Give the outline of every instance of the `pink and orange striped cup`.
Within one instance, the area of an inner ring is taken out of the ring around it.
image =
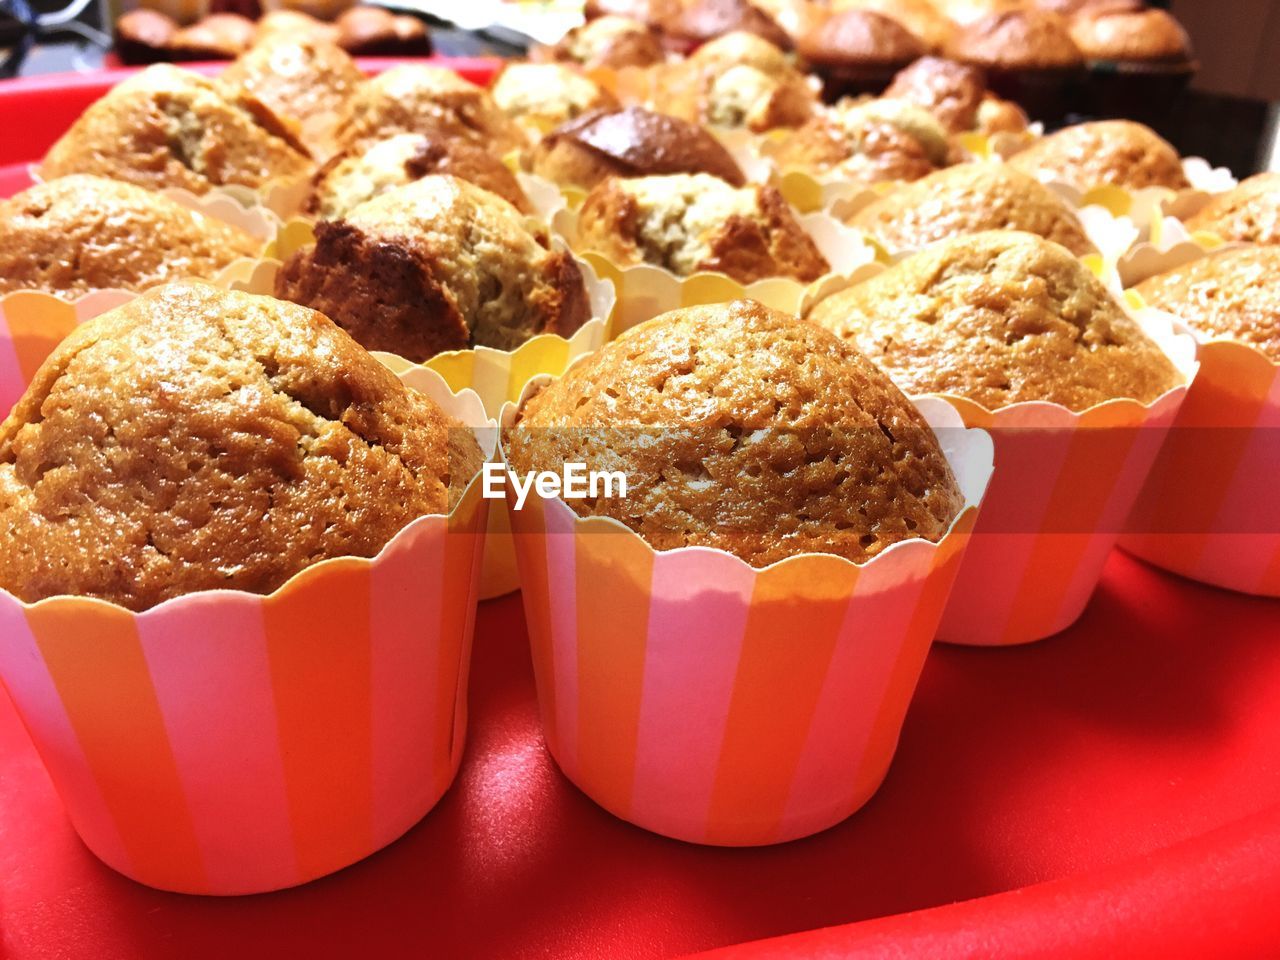
[[[1183,384],[1146,405],[1130,399],[1112,400],[1078,413],[1056,404],[1033,402],[1014,404],[993,412],[963,398],[947,397],[960,413],[966,426],[989,430],[995,442],[995,473],[938,632],[938,640],[969,645],[1012,645],[1044,638],[1067,628],[1081,615],[1098,582],[1106,559],[1124,528],[1124,523],[1189,388]],[[1190,383],[1196,376],[1194,341],[1176,330],[1171,316],[1147,310],[1134,315]]]
[[[103,862],[141,883],[168,890],[204,894],[250,894],[299,884],[353,864],[400,837],[431,809],[451,784],[462,754],[466,721],[466,688],[487,502],[474,481],[450,514],[420,517],[397,534],[375,558],[337,558],[314,564],[267,597],[235,591],[206,591],[178,597],[139,614],[96,599],[64,596],[27,604],[0,589],[0,675],[81,837]],[[477,396],[451,394],[437,377],[433,399],[473,428],[488,424]]]
[[[1192,386],[1132,514],[1121,547],[1147,561],[1196,580],[1253,594],[1280,597],[1280,491],[1276,488],[1280,461],[1280,365],[1251,346],[1224,340],[1210,340],[1199,345],[1200,372]]]
[[[981,430],[966,430],[946,403],[926,397],[918,405],[939,435],[965,495],[965,507],[941,542],[901,541],[861,566],[834,555],[804,554],[758,569],[723,551],[697,547],[659,551],[613,519],[579,517],[562,499],[531,500],[511,514],[545,738],[561,770],[592,799],[622,819],[667,836],[698,843],[739,846],[777,843],[823,831],[851,815],[869,799],[886,775],[905,715],[991,472],[991,439]],[[508,426],[518,408],[503,411]]]

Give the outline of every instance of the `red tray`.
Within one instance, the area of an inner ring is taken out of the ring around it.
[[[1280,605],[1171,578],[1117,552],[1081,622],[1054,639],[1016,649],[934,648],[905,726],[898,755],[883,787],[862,812],[825,834],[775,848],[743,850],[701,848],[655,837],[609,816],[565,781],[542,748],[519,597],[483,603],[478,619],[469,747],[458,781],[435,811],[396,845],[336,875],[285,893],[225,900],[157,893],[112,873],[80,845],[12,708],[0,698],[0,956],[12,958],[313,958],[367,956],[657,958],[774,937],[728,950],[729,957],[1277,957],[1280,948]],[[25,167],[109,80],[75,81],[66,96],[25,97],[0,83],[0,129],[24,131],[24,150],[0,138],[0,194],[25,186]]]

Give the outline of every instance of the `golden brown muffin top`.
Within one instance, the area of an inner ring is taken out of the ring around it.
[[[943,50],[954,30],[954,25],[950,19],[942,14],[930,0],[836,0],[830,7],[837,12],[847,9],[866,10],[886,15],[896,20],[913,34],[931,51]]]
[[[1147,404],[1182,382],[1182,376],[1091,272],[1061,246],[1028,233],[993,231],[941,242],[907,258],[873,278],[824,299],[815,306],[809,318],[852,341],[911,395],[936,393],[963,396],[991,410],[1026,401],[1052,402],[1078,412],[1113,398],[1131,398]]]
[[[1208,230],[1227,240],[1265,244],[1280,244],[1280,172],[1266,172],[1249,177],[1230,190],[1214,197],[1199,211],[1187,220],[1187,225],[1194,230]]]
[[[773,19],[762,10],[746,0],[692,0],[680,8],[670,19],[659,21],[669,36],[686,42],[697,43],[705,42],[735,31],[751,33],[761,37],[780,49],[791,49],[791,39]]]
[[[607,67],[617,69],[628,67],[644,67],[661,62],[665,56],[658,33],[646,23],[629,17],[607,15],[571,29],[553,48],[544,48],[540,54],[549,59],[580,63],[586,67]]]
[[[895,65],[909,62],[927,53],[924,43],[897,20],[875,11],[854,8],[835,13],[798,41],[797,50],[806,61],[818,67],[828,68]]]
[[[1218,252],[1143,281],[1135,288],[1148,305],[1175,314],[1198,331],[1211,337],[1223,337],[1254,346],[1276,363],[1280,363],[1280,247],[1258,246]]]
[[[593,250],[622,265],[647,262],[683,277],[702,271],[721,272],[744,284],[771,277],[789,277],[806,282],[819,278],[830,267],[776,188],[755,184],[738,189],[711,175],[696,174],[606,180],[591,190],[579,211],[578,243],[585,250]]]
[[[699,545],[725,550],[758,567],[806,552],[832,553],[861,564],[897,541],[918,537],[939,541],[964,503],[953,474],[925,420],[881,371],[851,347],[816,326],[748,301],[674,310],[634,328],[528,400],[505,440],[509,461],[517,470],[558,469],[567,462],[587,463],[589,469],[621,470],[629,477],[627,497],[566,501],[581,515],[610,516],[636,531],[657,550]]]
[[[1145,0],[1034,0],[1034,5],[1044,10],[1066,16],[1113,10],[1143,10],[1146,6]]]
[[[1028,7],[1028,0],[931,0],[941,13],[959,25],[967,25],[984,17],[996,14],[1021,11]]]
[[[1008,69],[1054,69],[1075,68],[1082,65],[1083,57],[1070,35],[1064,17],[1036,9],[1025,9],[985,15],[960,28],[953,37],[947,54],[956,59],[986,67]]]
[[[185,277],[212,277],[239,257],[256,257],[264,244],[231,224],[199,214],[162,195],[134,185],[95,176],[75,174],[36,185],[0,203],[0,293],[27,288],[78,296],[100,288],[139,291],[156,284]]]
[[[978,114],[986,89],[985,80],[980,69],[951,60],[927,55],[918,59],[897,73],[883,95],[887,98],[905,100],[929,111],[950,134],[973,130],[978,125]]]
[[[219,82],[233,90],[241,90],[258,99],[278,115],[302,124],[326,118],[329,129],[333,126],[348,100],[365,79],[352,58],[335,44],[306,38],[292,39],[277,34],[258,43],[234,61],[219,77]],[[314,150],[319,144],[312,142],[308,144]]]
[[[637,107],[629,107],[618,111],[587,114],[561,126],[546,136],[537,150],[544,153],[563,141],[590,151],[617,176],[638,176],[683,173],[707,173],[740,187],[746,180],[730,154],[717,139],[700,126],[678,118]]]
[[[1082,123],[1064,128],[1039,140],[1011,157],[1008,162],[1016,168],[1039,178],[1065,183],[1083,192],[1101,185],[1111,185],[1134,189],[1157,186],[1183,190],[1189,185],[1176,149],[1146,126],[1132,121],[1110,120]]]
[[[736,66],[749,66],[774,78],[790,78],[798,73],[792,60],[783,49],[766,39],[750,32],[736,30],[710,40],[689,55],[687,61],[701,69],[722,72]]]
[[[256,27],[253,21],[242,15],[231,12],[219,12],[206,15],[191,25],[175,31],[166,48],[186,60],[213,59],[231,59],[247,49],[254,39]]]
[[[300,570],[327,557],[375,555],[404,526],[420,515],[442,513],[482,463],[476,440],[423,395],[409,390],[325,317],[291,304],[196,283],[163,286],[76,329],[48,359],[0,430],[0,586],[26,602],[67,594],[101,598],[138,611],[192,591],[226,588],[268,594]]]
[[[253,43],[263,43],[281,39],[322,43],[337,43],[338,29],[331,23],[325,22],[302,12],[286,9],[278,9],[265,12],[257,21]]]
[[[408,133],[395,135],[367,146],[359,145],[336,154],[316,174],[305,209],[309,214],[325,219],[341,217],[358,205],[391,189],[432,174],[446,174],[458,177],[500,196],[525,214],[533,211],[515,176],[502,160],[468,140]]]
[[[1085,56],[1092,60],[1139,61],[1161,63],[1181,63],[1189,61],[1192,55],[1190,38],[1177,20],[1165,10],[1155,9],[1131,10],[1102,8],[1096,11],[1076,15],[1070,22],[1071,35]]]
[[[244,93],[230,94],[209,78],[165,64],[154,65],[119,84],[88,108],[47,153],[40,170],[46,180],[74,173],[96,174],[153,188],[182,187],[200,195],[215,186],[235,184],[257,189],[276,177],[306,176],[312,169],[310,158],[291,130],[258,100]]]
[[[421,64],[405,64],[386,71],[367,81],[353,95],[335,133],[338,142],[345,147],[403,132],[432,133],[469,139],[501,156],[526,146],[527,139],[521,128],[496,105],[488,92],[446,68]]]
[[[939,240],[996,229],[1018,230],[1039,235],[1062,245],[1078,256],[1095,251],[1075,214],[1058,194],[1034,179],[1003,164],[977,162],[953,166],[897,188],[857,212],[846,221],[870,234],[891,251],[921,248]]]

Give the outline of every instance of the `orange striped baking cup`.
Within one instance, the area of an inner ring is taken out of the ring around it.
[[[993,412],[965,398],[948,397],[968,426],[989,430],[995,443],[995,473],[938,632],[938,640],[969,645],[1012,645],[1041,639],[1067,628],[1080,616],[1100,579],[1103,564],[1124,529],[1125,521],[1189,390],[1182,384],[1146,405],[1130,399],[1111,400],[1078,413],[1056,404],[1033,402],[1014,404]],[[1134,315],[1190,382],[1196,377],[1194,342],[1175,330],[1173,317],[1143,310]]]
[[[1280,465],[1280,366],[1258,350],[1246,344],[1217,339],[1201,343],[1198,356],[1201,367],[1136,505],[1121,543],[1124,549],[1160,567],[1197,580],[1251,594],[1280,596],[1280,495],[1277,491],[1277,469]]]
[[[189,593],[139,614],[96,599],[62,596],[27,604],[0,589],[0,675],[77,829],[88,848],[114,869],[144,884],[177,892],[226,895],[256,893],[300,884],[355,863],[401,836],[431,809],[451,784],[462,755],[466,721],[466,690],[486,503],[475,481],[450,514],[419,517],[395,536],[375,558],[338,558],[315,563],[269,596],[222,590]],[[452,396],[440,381],[434,398],[470,426],[487,423],[475,396]]]
[[[902,725],[991,472],[991,439],[981,430],[964,430],[956,413],[941,401],[926,397],[917,404],[940,436],[965,495],[965,507],[941,542],[902,541],[860,566],[834,555],[800,554],[760,570],[723,551],[695,546],[660,552],[612,518],[580,518],[562,499],[533,499],[511,513],[545,741],[564,774],[591,798],[618,817],[660,834],[696,843],[737,846],[778,843],[822,831],[848,817],[869,799],[887,774]]]

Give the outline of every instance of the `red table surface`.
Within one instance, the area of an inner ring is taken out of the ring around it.
[[[656,958],[790,934],[731,950],[732,957],[1280,957],[1280,605],[1171,578],[1117,553],[1082,621],[1061,636],[1027,647],[999,651],[938,646],[930,656],[888,780],[864,810],[826,834],[776,848],[745,850],[698,848],[647,834],[599,810],[560,775],[542,747],[519,597],[484,603],[478,619],[469,747],[458,781],[436,810],[397,844],[348,870],[293,891],[240,899],[191,898],[145,889],[103,867],[78,841],[11,706],[0,698],[0,958],[312,958],[366,956]],[[116,75],[0,85],[0,197],[27,185],[25,168]]]

